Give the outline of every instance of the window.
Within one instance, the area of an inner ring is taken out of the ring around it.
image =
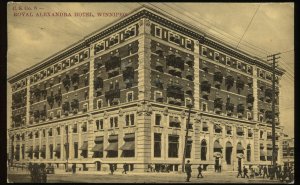
[[[74,142],[74,158],[77,159],[78,157],[78,142]]]
[[[135,124],[134,122],[135,118],[134,119],[134,114],[129,114],[125,116],[125,122],[126,126],[130,126],[131,124],[131,126]]]
[[[260,137],[262,140],[263,136],[263,132],[264,133],[261,129],[260,133]]]
[[[154,133],[154,157],[161,157],[161,133]]]
[[[114,117],[110,117],[110,128],[118,128],[118,116]]]
[[[101,99],[97,100],[97,107],[98,109],[102,108],[102,105],[103,101],[104,100]]]
[[[48,136],[52,136],[52,129],[51,127],[48,131]]]
[[[265,115],[261,114],[259,116],[259,121],[262,122],[263,122],[264,116]]]
[[[185,106],[187,107],[192,105],[192,100],[190,98],[186,98],[185,101]]]
[[[35,134],[35,138],[39,138],[39,132],[38,130]]]
[[[168,157],[171,158],[176,158],[178,157],[179,141],[179,136],[177,135],[169,135],[168,138]]]
[[[207,145],[206,140],[202,140],[201,145],[201,160],[206,161],[207,151]]]
[[[207,48],[206,47],[202,47],[202,55],[207,56]]]
[[[131,91],[132,92],[127,92],[126,95],[126,101],[128,102],[132,102],[133,100],[133,92]]]
[[[158,27],[155,27],[155,36],[161,38],[162,38],[162,29]]]
[[[219,61],[219,53],[215,52],[214,55],[214,59],[215,61]]]
[[[97,130],[103,130],[103,119],[99,119],[101,120],[96,120],[96,126]]]
[[[159,114],[155,114],[155,125],[161,125],[161,115]]]
[[[247,112],[247,118],[248,120],[252,120],[252,116],[251,112]]]
[[[230,57],[226,57],[226,65],[229,65],[230,67],[231,63],[231,58]]]
[[[205,112],[209,111],[208,110],[207,107],[207,103],[206,102],[202,102],[201,107],[202,107],[201,110]]]
[[[154,98],[156,101],[160,102],[164,101],[163,100],[162,92],[158,91],[155,91]]]
[[[191,158],[192,145],[192,141],[190,137],[189,137],[187,141],[186,150],[185,158],[186,157],[187,158]]]
[[[189,49],[193,48],[192,47],[192,44],[191,40],[187,39],[186,42],[186,43],[185,47]]]
[[[237,65],[237,69],[242,69],[241,61],[240,63],[238,60]]]
[[[249,143],[247,146],[247,161],[250,162],[251,160],[251,147]]]
[[[57,113],[57,114],[58,119],[61,115],[61,110],[58,110]]]
[[[180,122],[178,118],[178,117],[169,116],[169,127],[173,127],[180,128]]]
[[[81,126],[82,130],[82,132],[87,132],[87,122],[83,122]]]
[[[83,104],[83,112],[87,112],[88,108],[88,103],[84,103],[86,104]]]
[[[53,159],[53,144],[50,144],[49,147],[50,155],[50,159]]]
[[[72,130],[73,133],[77,133],[77,131],[78,125],[76,124],[74,124]]]
[[[104,44],[104,42],[100,42],[102,43],[97,43],[95,46],[95,51],[96,53],[104,50],[105,49]]]

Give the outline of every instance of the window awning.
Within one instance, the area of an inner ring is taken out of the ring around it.
[[[29,147],[25,152],[26,153],[32,153],[33,151],[33,146]]]
[[[261,157],[265,157],[265,152],[262,150],[260,150],[260,155]]]
[[[109,143],[109,146],[104,150],[109,151],[118,151],[118,142],[111,142],[113,143]]]
[[[191,143],[192,142],[193,142],[192,138],[189,136],[187,139],[187,141]]]
[[[172,116],[169,120],[170,123],[175,123],[175,118],[173,117]]]
[[[103,152],[103,144],[96,144],[92,149],[91,151],[94,152]]]
[[[46,151],[46,146],[42,146],[40,150],[41,153],[45,153]]]
[[[156,67],[163,67],[163,66],[160,62],[156,62]]]
[[[220,144],[219,142],[215,142],[214,144],[214,148],[217,149],[222,149],[223,148]]]
[[[252,129],[248,129],[248,134],[253,134],[253,133]]]
[[[134,150],[135,148],[135,141],[127,141],[127,143],[126,141],[124,145],[119,148],[122,150]]]
[[[39,146],[36,146],[33,152],[39,152]]]
[[[175,123],[180,123],[179,119],[176,117],[174,120]]]
[[[131,134],[125,134],[124,139],[124,140],[127,139],[131,139],[135,138],[135,134],[133,133],[129,133]]]
[[[267,150],[267,157],[272,157],[272,150]]]
[[[163,98],[162,94],[158,93],[160,94],[156,94],[156,99],[158,99]]]
[[[82,146],[78,149],[80,150],[88,150],[88,143],[87,142],[83,142]]]
[[[215,130],[222,130],[222,127],[220,125],[216,124],[213,126],[215,126]]]
[[[260,146],[261,149],[265,148],[264,147],[263,143],[261,143]]]
[[[272,149],[272,147],[273,149],[272,144],[267,144],[267,149]]]
[[[208,126],[206,122],[203,123],[203,128],[208,128]]]
[[[237,146],[237,150],[244,150],[244,146],[243,148],[242,144],[238,143]]]
[[[237,133],[244,133],[243,129],[241,128],[243,127],[237,127]]]
[[[232,131],[232,127],[230,126],[226,126],[226,130],[228,131]]]
[[[113,141],[117,141],[118,139],[118,135],[110,135],[108,139],[109,142]]]
[[[226,147],[231,148],[233,147],[231,143],[229,142],[227,142],[226,145]]]
[[[55,152],[60,152],[61,150],[61,149],[60,145],[57,145],[54,151]]]
[[[97,136],[94,141],[97,142],[103,142],[103,136]]]

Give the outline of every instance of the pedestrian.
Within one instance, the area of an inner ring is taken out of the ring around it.
[[[76,166],[75,162],[72,166],[72,173],[75,174],[76,172]]]
[[[113,164],[109,164],[110,166],[111,175],[113,175],[114,171],[114,167]]]
[[[31,182],[33,182],[33,166],[31,162],[28,164],[28,168],[31,178]]]
[[[191,160],[187,160],[187,164],[185,166],[185,170],[187,174],[187,177],[186,182],[190,182],[191,175],[192,171],[190,161]]]
[[[36,183],[38,183],[40,178],[39,165],[35,163],[34,165],[33,163],[33,171],[32,169],[33,177],[33,181],[31,182]]]
[[[219,172],[221,172],[221,167],[223,166],[219,165]]]
[[[126,175],[127,168],[127,164],[125,163],[124,162],[122,174],[125,173]]]
[[[218,170],[218,166],[219,165],[215,164],[215,172],[219,171]]]
[[[242,170],[240,165],[238,168],[238,172],[237,179],[240,175],[242,179],[243,175],[242,177]]]
[[[197,177],[198,179],[200,175],[202,179],[203,178],[202,171],[201,163],[200,165],[199,163],[198,169],[198,173]]]
[[[267,179],[268,177],[267,167],[265,165],[263,168],[263,177],[264,179],[266,175]]]
[[[246,175],[249,180],[249,176],[247,175],[248,171],[248,169],[244,166],[243,169],[244,177],[245,179]]]
[[[152,172],[153,170],[152,164],[148,164],[148,173],[149,171]]]
[[[249,168],[250,172],[250,178],[253,178],[254,180],[255,173],[253,168],[251,167]]]

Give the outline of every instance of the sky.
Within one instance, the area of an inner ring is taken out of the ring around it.
[[[280,81],[280,119],[285,131],[289,136],[294,137],[294,3],[174,3],[10,3],[8,6],[8,31],[7,74],[8,78],[24,70],[63,49],[82,39],[87,35],[119,19],[125,14],[129,13],[133,10],[140,7],[144,4],[173,16],[204,31],[206,33],[220,39],[233,46],[265,60],[267,55],[281,52],[279,63],[280,67],[287,71]],[[11,96],[10,88],[8,88],[7,106],[8,112],[7,117],[9,121]],[[50,13],[63,12],[72,16],[49,16]],[[81,13],[87,17],[75,16],[75,13]],[[111,14],[105,16],[103,13],[120,13],[114,16]],[[88,16],[90,11],[94,16],[92,17]],[[36,13],[41,13],[38,17]]]

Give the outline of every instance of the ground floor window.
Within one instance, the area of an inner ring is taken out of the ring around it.
[[[169,135],[169,139],[168,152],[168,157],[171,158],[176,158],[178,157],[179,141],[179,136],[177,135]]]
[[[161,134],[159,133],[154,133],[154,157],[161,157]]]
[[[206,140],[202,140],[201,145],[201,160],[206,161],[207,151],[207,145]]]

